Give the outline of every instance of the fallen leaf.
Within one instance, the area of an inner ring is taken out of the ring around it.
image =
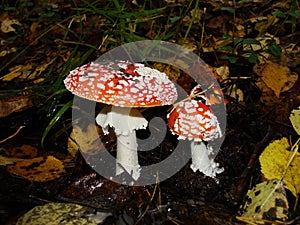
[[[30,71],[33,67],[33,65],[29,64],[25,65],[18,65],[13,67],[9,69],[10,72],[2,77],[0,79],[4,81],[10,81],[16,78],[21,76],[21,75],[26,77],[31,73]]]
[[[0,28],[3,33],[15,32],[16,31],[14,27],[13,26],[13,25],[17,25],[21,26],[20,22],[18,20],[14,19],[6,18],[3,22],[2,20],[1,27],[2,28]]]
[[[43,81],[44,78],[39,77],[48,67],[50,65],[53,63],[54,59],[49,59],[46,63],[40,64],[34,65],[36,64],[18,65],[13,67],[9,69],[10,72],[2,77],[1,76],[0,80],[6,81],[10,81],[16,78],[30,80],[35,80],[35,82],[38,83],[36,80],[40,80],[39,82]]]
[[[8,157],[24,159],[27,158],[32,158],[36,157],[38,153],[38,149],[35,147],[31,145],[24,144],[22,145],[17,145],[11,148],[4,149],[4,153],[3,154]]]
[[[213,70],[212,70],[215,75],[216,79],[217,78],[219,77],[218,81],[220,82],[224,80],[229,78],[230,73],[229,68],[228,66],[221,66],[219,67],[213,68]]]
[[[74,127],[73,129],[69,136],[68,140],[68,144],[67,149],[71,156],[74,157],[75,157],[79,149],[79,147],[75,140],[74,131]]]
[[[10,164],[14,164],[16,162],[21,161],[24,159],[16,158],[8,157],[0,155],[0,166],[5,166]]]
[[[239,102],[243,102],[244,100],[244,95],[243,91],[239,88],[238,88],[236,84],[234,84],[230,87],[232,88],[228,88],[226,94],[227,95],[235,99]]]
[[[268,220],[268,224],[272,224],[271,221],[286,221],[288,218],[288,201],[286,197],[286,193],[283,187],[283,184],[277,180],[270,181],[266,181],[258,184],[252,189],[247,192],[245,204],[242,208],[243,213],[241,217],[238,217],[239,220],[245,221],[253,221],[257,222],[254,224],[267,224],[263,221],[257,220],[254,219],[261,219]]]
[[[300,193],[300,153],[297,153],[294,159],[289,166],[286,171],[286,167],[289,161],[293,154],[293,152],[287,150],[291,147],[289,143],[287,138],[283,137],[282,139],[271,142],[264,150],[260,156],[259,159],[261,166],[261,171],[266,179],[270,180],[277,179],[281,179],[282,175],[286,172],[285,176],[284,175],[283,180],[285,187],[291,191],[296,198]]]
[[[62,162],[56,158],[52,156],[47,156],[49,157],[41,157],[30,159],[28,159],[17,162],[13,165],[8,165],[7,170],[11,173],[21,176],[31,181],[42,182],[44,182],[56,179],[66,172],[65,170]]]
[[[300,134],[300,107],[299,105],[298,109],[296,109],[292,110],[292,111],[289,118],[290,118],[291,124],[292,122],[293,127],[299,136]]]
[[[22,94],[22,95],[6,97],[7,98],[0,98],[0,118],[3,117],[5,117],[15,112],[19,112],[26,109],[31,108],[29,107],[33,106],[32,98],[31,94]]]
[[[87,207],[72,203],[49,203],[44,205],[35,207],[26,213],[21,217],[17,221],[16,225],[55,225],[59,224],[72,225],[72,224],[85,225],[85,224],[96,225],[102,223],[107,217],[111,215],[111,213],[104,212],[100,212],[94,213],[92,208]]]
[[[36,45],[38,42],[37,37],[39,33],[38,32],[37,28],[39,27],[39,23],[37,22],[33,22],[31,25],[29,30],[30,30],[29,40],[30,40],[31,45]]]
[[[279,98],[281,92],[283,92],[287,91],[292,88],[295,83],[298,79],[298,74],[290,72],[290,70],[288,67],[277,64],[270,62],[263,62],[265,63],[256,64],[253,69],[256,74],[260,76],[261,76],[262,81],[270,88],[274,91],[275,95]]]
[[[100,130],[99,126],[97,126],[94,124],[89,124],[85,131],[84,129],[83,131],[82,127],[76,125],[74,126],[69,138],[68,139],[68,150],[70,154],[74,157],[75,157],[79,147],[82,152],[88,155],[92,155],[96,154],[99,150],[100,146],[103,146],[98,133]]]
[[[274,26],[279,20],[280,19],[276,17],[271,15],[267,15],[267,20],[264,20],[256,23],[255,26],[255,30],[259,31],[260,32],[258,36],[262,36],[261,34],[267,33],[265,32],[267,31],[269,27]]]
[[[7,55],[8,54],[13,53],[17,51],[17,48],[16,47],[12,47],[6,50],[2,50],[0,53],[0,57],[3,57]]]

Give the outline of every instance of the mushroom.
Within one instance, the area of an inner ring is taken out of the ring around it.
[[[217,117],[213,113],[210,107],[200,101],[193,98],[187,98],[177,104],[175,108],[168,114],[168,125],[172,132],[174,134],[178,135],[178,139],[187,139],[192,140],[191,145],[191,156],[192,160],[191,169],[195,172],[198,170],[206,175],[210,177],[215,178],[216,174],[223,172],[223,168],[219,168],[219,164],[214,161],[213,155],[213,148],[204,142],[213,140],[221,136],[221,131]]]
[[[140,175],[140,167],[138,161],[136,134],[136,129],[145,129],[149,123],[136,108],[139,107],[152,107],[173,104],[177,98],[177,92],[174,84],[168,78],[166,74],[146,66],[140,63],[132,63],[124,61],[115,61],[107,64],[90,63],[75,69],[71,72],[64,81],[66,88],[74,94],[83,98],[111,105],[111,109],[105,108],[96,117],[97,124],[101,126],[106,135],[108,132],[108,127],[113,127],[117,138],[116,175],[119,175],[126,171],[136,181]]]

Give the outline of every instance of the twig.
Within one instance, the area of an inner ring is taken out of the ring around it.
[[[248,176],[252,174],[255,168],[255,166],[259,156],[265,147],[271,140],[273,136],[273,133],[271,128],[269,125],[268,130],[264,138],[256,145],[252,154],[248,162],[248,164],[246,168],[243,172],[240,177],[240,179],[236,187],[234,196],[237,196],[237,201],[239,202],[243,196],[247,187],[248,187],[249,180],[248,182]]]
[[[156,184],[154,188],[153,192],[148,205],[147,206],[145,210],[142,214],[137,220],[134,225],[137,225],[146,214],[148,211],[153,200],[157,189],[159,184],[159,182],[158,173],[156,179]]]
[[[205,93],[208,90],[214,86],[217,81],[216,81],[214,82],[208,87],[204,90],[195,94],[190,95],[183,99],[178,102],[174,103],[171,108],[170,110],[170,114],[181,102],[188,101],[195,98],[200,95]]]
[[[20,126],[16,132],[8,137],[0,141],[0,144],[3,143],[8,140],[12,138],[18,134],[21,130],[22,129],[26,126]]]

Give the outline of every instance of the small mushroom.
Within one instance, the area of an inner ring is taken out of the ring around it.
[[[170,114],[168,114],[168,124],[173,134],[179,135],[178,139],[187,139],[192,140],[191,145],[191,154],[192,160],[191,169],[195,172],[198,170],[208,176],[215,178],[216,174],[223,172],[223,168],[219,168],[219,164],[214,161],[214,158],[212,158],[213,148],[204,142],[213,140],[221,136],[221,132],[217,118],[213,113],[210,107],[198,100],[192,98],[188,98],[180,102],[176,106]]]
[[[140,175],[140,167],[138,161],[136,134],[136,129],[145,129],[149,123],[135,107],[152,107],[173,104],[177,98],[177,92],[174,84],[168,78],[166,74],[146,66],[140,63],[132,63],[124,61],[115,61],[107,64],[90,63],[71,71],[64,81],[66,88],[74,94],[83,98],[111,105],[111,109],[105,108],[100,112],[96,118],[97,124],[101,126],[105,134],[108,133],[108,127],[113,127],[117,138],[117,155],[116,176],[126,171],[133,179],[137,180]]]

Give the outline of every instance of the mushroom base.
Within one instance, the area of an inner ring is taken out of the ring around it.
[[[214,178],[215,178],[217,174],[224,172],[224,168],[218,166],[220,165],[214,161],[214,158],[211,158],[211,153],[213,149],[208,145],[206,145],[202,140],[201,142],[193,141],[191,144],[191,151],[192,163],[190,167],[195,173],[198,170],[203,173],[207,176]]]

